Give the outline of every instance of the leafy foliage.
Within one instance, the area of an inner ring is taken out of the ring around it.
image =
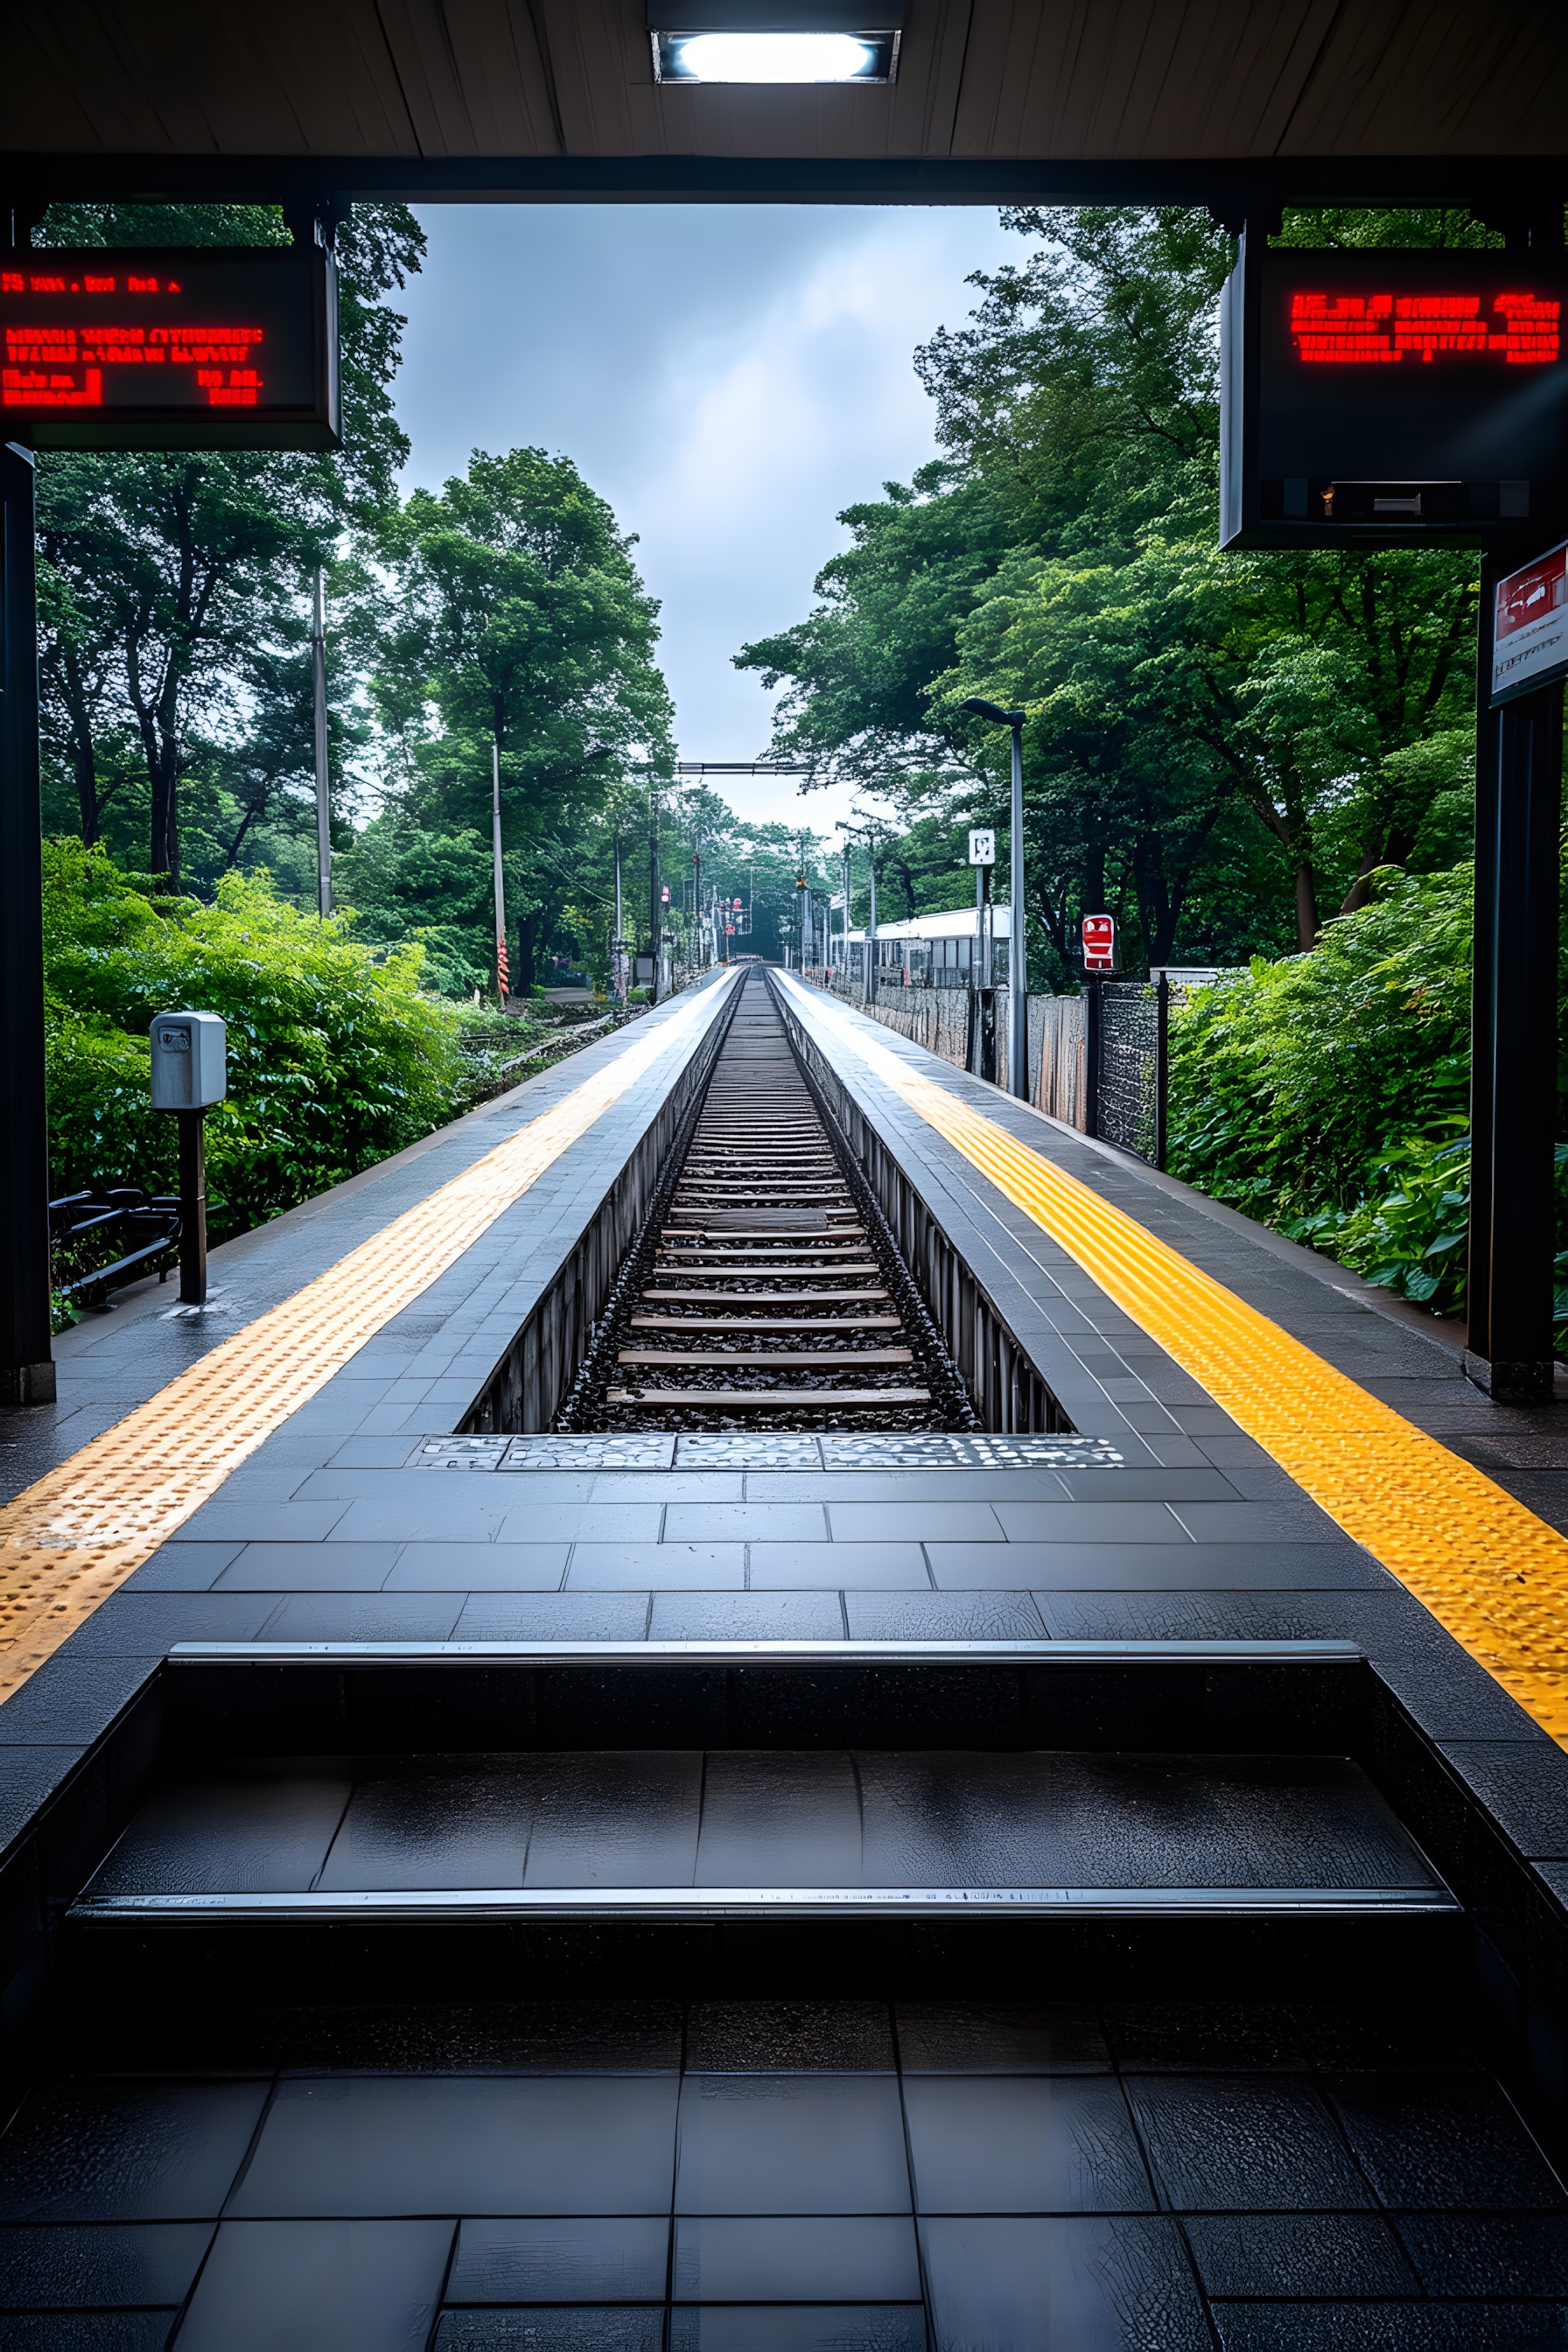
[[[284,816],[314,777],[307,652],[308,594],[314,572],[337,555],[344,529],[376,523],[395,504],[394,476],[410,448],[393,415],[392,392],[403,321],[384,299],[419,266],[424,235],[404,206],[355,207],[339,236],[344,447],[329,457],[272,452],[50,454],[39,463],[40,605],[47,802],[54,828],[68,817],[88,843],[104,837],[177,892],[188,845],[194,877],[207,882],[237,860],[259,821]],[[105,246],[279,244],[288,236],[276,207],[212,205],[53,206],[43,224],[46,242]],[[353,728],[341,704],[337,716],[340,758]]]
[[[70,842],[45,844],[45,905],[51,1181],[56,1192],[128,1176],[153,1190],[173,1190],[177,1164],[174,1120],[150,1109],[148,1025],[159,1012],[192,1005],[221,1013],[228,1025],[229,1097],[206,1121],[215,1239],[242,1232],[405,1147],[451,1116],[461,1073],[458,1014],[422,992],[422,952],[416,945],[383,955],[353,940],[352,917],[321,922],[283,902],[264,876],[225,876],[212,905],[153,895],[119,872],[103,850]]]
[[[1369,1161],[1415,1138],[1450,1139],[1464,1121],[1468,1091],[1471,870],[1462,866],[1435,877],[1385,876],[1372,904],[1331,926],[1312,953],[1270,963],[1257,958],[1247,971],[1200,992],[1173,1024],[1169,1164],[1173,1173],[1270,1222],[1359,1208],[1370,1195]]]
[[[841,517],[853,541],[820,572],[814,613],[735,657],[781,688],[775,748],[888,795],[904,823],[1005,824],[1006,740],[962,711],[971,696],[1024,709],[1033,982],[1070,985],[1079,915],[1105,908],[1118,915],[1130,961],[1237,961],[1285,939],[1310,949],[1328,912],[1359,908],[1384,866],[1429,871],[1460,855],[1471,793],[1467,740],[1477,588],[1474,558],[1447,551],[1223,556],[1213,544],[1218,444],[1216,297],[1234,249],[1205,215],[1181,207],[1006,212],[1027,247],[1023,262],[973,279],[981,296],[968,325],[939,332],[916,358],[937,410],[942,460]],[[1488,233],[1458,214],[1292,215],[1288,235],[1349,244],[1485,242]]]
[[[476,451],[466,475],[449,479],[439,494],[416,489],[387,534],[392,586],[374,659],[372,691],[379,717],[395,748],[396,806],[405,823],[489,842],[493,759],[499,761],[508,903],[524,917],[514,977],[523,986],[532,980],[542,913],[549,923],[570,896],[578,841],[614,787],[635,766],[667,774],[672,760],[669,696],[655,659],[658,605],[646,593],[610,508],[588,488],[569,459],[524,447],[497,457]]]

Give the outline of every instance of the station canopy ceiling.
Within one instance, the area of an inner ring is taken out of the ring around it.
[[[1236,187],[1425,201],[1458,194],[1479,175],[1560,190],[1568,156],[1568,19],[1559,0],[905,0],[898,77],[889,86],[753,88],[656,82],[646,0],[11,0],[0,78],[0,173],[13,199],[37,194],[177,193],[195,186],[274,194],[290,181],[351,194],[856,197],[930,200],[1152,198]],[[735,22],[759,23],[759,0],[736,0]],[[889,7],[866,0],[866,25],[889,22]]]

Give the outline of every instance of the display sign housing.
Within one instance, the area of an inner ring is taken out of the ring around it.
[[[1384,546],[1546,537],[1568,525],[1568,270],[1563,257],[1471,249],[1375,251],[1273,248],[1247,236],[1222,305],[1221,544],[1229,547]]]
[[[0,438],[37,448],[332,449],[340,445],[336,275],[332,256],[319,246],[281,247],[108,250],[28,249],[0,252]]]

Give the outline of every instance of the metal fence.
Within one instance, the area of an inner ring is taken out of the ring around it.
[[[1155,982],[1090,980],[1078,996],[1031,995],[1028,1001],[1029,1099],[1040,1109],[1085,1133],[1101,1138],[1159,1166],[1164,1165],[1170,1006],[1185,992],[1163,975]],[[959,1068],[994,1078],[1006,1030],[1007,989],[974,992],[904,981],[897,971],[883,976],[875,1003],[867,1008],[858,976],[811,966],[801,976],[874,1013],[878,1020]]]
[[[1168,1074],[1168,1032],[1170,985],[1163,974],[1157,982],[1091,981],[1086,1001],[1096,1051],[1091,1132],[1163,1168],[1164,1160]]]

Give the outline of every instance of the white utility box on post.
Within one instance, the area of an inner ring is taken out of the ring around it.
[[[183,1011],[158,1015],[151,1024],[153,1108],[168,1110],[196,1110],[210,1108],[224,1100],[226,1093],[226,1030],[222,1017],[211,1013]]]
[[[150,1026],[153,1108],[175,1112],[179,1122],[179,1159],[181,1301],[202,1306],[206,1298],[206,1218],[204,1120],[207,1110],[224,1100],[226,1094],[226,1030],[222,1017],[207,1012],[178,1011],[158,1015]]]

